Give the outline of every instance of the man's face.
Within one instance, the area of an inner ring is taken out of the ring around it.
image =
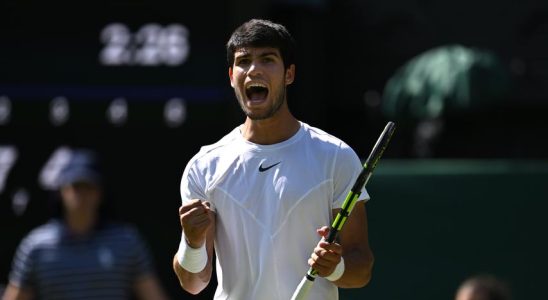
[[[460,288],[457,293],[456,298],[455,300],[487,300],[489,299],[488,295],[484,292],[482,292],[470,286],[466,286],[461,288]]]
[[[291,65],[286,71],[281,55],[278,49],[267,47],[245,47],[237,50],[234,55],[234,64],[229,70],[231,85],[234,88],[236,96],[241,107],[245,114],[252,120],[262,120],[272,117],[282,106],[285,102],[286,92],[286,86],[292,83],[294,79],[295,66]]]
[[[101,190],[99,186],[95,184],[86,182],[75,182],[75,183],[64,186],[61,189],[61,194],[65,210],[71,212],[93,212],[97,211],[101,200]]]

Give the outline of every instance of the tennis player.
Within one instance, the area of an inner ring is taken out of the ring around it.
[[[174,257],[173,267],[184,290],[197,295],[208,285],[211,277],[214,251],[216,255],[217,288],[214,299],[290,299],[293,292],[310,266],[320,273],[310,293],[310,299],[338,299],[338,287],[351,288],[363,287],[370,281],[373,258],[368,239],[365,202],[370,198],[365,190],[336,242],[330,245],[320,239],[328,234],[328,227],[362,168],[359,158],[349,146],[335,137],[296,119],[288,108],[286,90],[295,79],[294,40],[284,26],[269,21],[253,19],[245,23],[234,31],[227,44],[228,74],[237,99],[246,117],[245,122],[233,130],[215,144],[203,147],[188,163],[183,174],[180,187],[182,202],[179,213],[183,233],[178,251]]]

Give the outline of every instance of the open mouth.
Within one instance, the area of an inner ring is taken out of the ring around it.
[[[254,101],[261,101],[266,99],[268,95],[268,89],[266,85],[253,83],[246,87],[246,95],[249,100]]]

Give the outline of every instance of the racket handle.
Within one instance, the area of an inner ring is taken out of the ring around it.
[[[336,228],[331,227],[328,235],[326,239],[326,242],[330,243],[330,244],[334,242],[338,234],[338,230],[334,229]]]
[[[312,286],[314,281],[309,279],[308,276],[304,276],[300,283],[294,292],[294,293],[291,298],[291,300],[304,300],[308,299],[308,295]]]

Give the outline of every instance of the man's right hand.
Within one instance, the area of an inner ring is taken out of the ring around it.
[[[193,248],[200,248],[206,240],[206,232],[213,223],[213,213],[210,208],[210,203],[199,199],[193,199],[179,208],[179,212],[180,222],[188,245]]]

